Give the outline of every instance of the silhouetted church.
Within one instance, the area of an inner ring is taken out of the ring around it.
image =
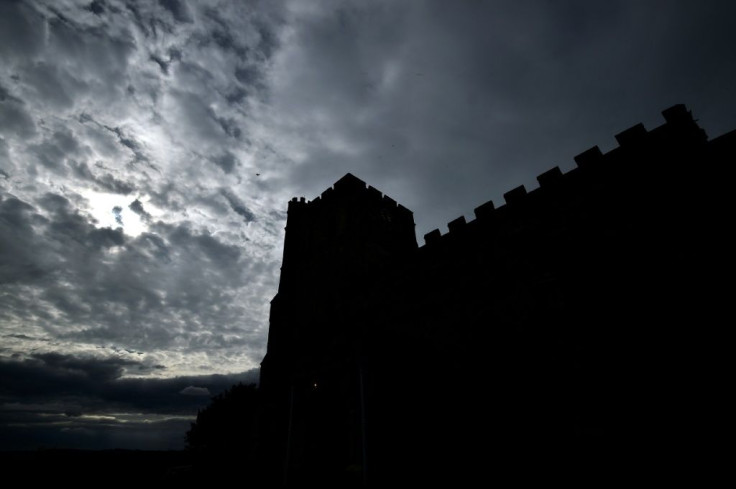
[[[729,206],[725,169],[736,153],[736,130],[711,141],[682,104],[663,111],[666,123],[648,132],[641,123],[615,136],[620,146],[603,155],[596,146],[574,158],[578,167],[564,174],[556,167],[537,177],[540,186],[529,193],[521,186],[504,194],[505,203],[497,208],[490,201],[475,209],[475,220],[455,219],[444,236],[437,230],[425,235],[425,245],[417,246],[412,212],[349,173],[313,201],[290,201],[279,290],[272,302],[267,356],[262,362],[261,389],[267,402],[260,435],[262,466],[281,482],[335,481],[460,480],[534,461],[558,465],[568,456],[594,463],[598,454],[608,457],[624,448],[631,457],[646,458],[648,448],[670,446],[711,433],[717,362],[711,348],[723,328],[726,294],[717,281],[727,255]]]

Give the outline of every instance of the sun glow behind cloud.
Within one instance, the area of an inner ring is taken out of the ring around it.
[[[128,196],[110,193],[99,192],[91,190],[84,190],[81,193],[87,201],[89,206],[87,210],[94,219],[96,228],[114,228],[122,227],[124,233],[129,236],[136,237],[148,230],[148,226],[143,218],[129,207],[137,200],[146,203],[146,212],[152,212],[148,209],[153,209],[153,215],[157,214],[156,209],[142,197]]]

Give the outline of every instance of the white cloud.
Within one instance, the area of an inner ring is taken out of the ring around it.
[[[14,265],[0,268],[0,287],[3,293],[3,334],[14,335],[4,354],[20,353],[33,347],[41,351],[90,352],[110,346],[137,351],[167,365],[166,371],[151,369],[134,375],[166,376],[244,370],[256,366],[264,353],[268,303],[275,291],[284,215],[272,209],[288,201],[288,188],[276,193],[254,175],[268,171],[254,156],[261,147],[247,136],[249,99],[258,96],[280,20],[277,1],[256,9],[233,2],[162,3],[110,0],[90,9],[86,3],[67,1],[40,1],[31,6],[2,3],[3,23],[13,28],[2,32],[24,42],[12,51],[11,62],[0,67],[2,148],[3,241],[9,239],[2,259]],[[21,333],[34,331],[33,340]]]

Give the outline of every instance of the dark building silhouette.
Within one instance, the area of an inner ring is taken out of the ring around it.
[[[577,167],[564,174],[556,167],[538,176],[539,187],[529,192],[522,186],[507,192],[499,208],[489,201],[475,209],[475,220],[455,219],[444,236],[437,230],[425,235],[425,245],[417,246],[412,212],[349,173],[312,202],[294,199],[289,204],[280,288],[272,303],[267,355],[262,362],[261,387],[265,405],[259,438],[261,466],[272,479],[291,484],[316,480],[378,483],[391,481],[472,480],[482,474],[596,465],[613,459],[649,463],[659,456],[682,454],[694,441],[718,432],[717,402],[724,356],[718,353],[729,311],[726,289],[730,217],[725,167],[736,156],[736,130],[710,141],[683,104],[664,110],[665,123],[649,132],[639,124],[615,136],[620,146],[603,155],[596,146],[575,157]]]

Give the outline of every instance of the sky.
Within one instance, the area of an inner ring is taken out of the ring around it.
[[[662,124],[661,110],[684,102],[711,138],[736,128],[736,3],[726,0],[515,1],[373,0],[0,0],[0,449],[34,449],[40,447],[179,449],[197,409],[235,382],[254,382],[267,343],[269,302],[277,291],[288,200],[297,195],[313,199],[349,171],[414,211],[419,245],[424,234],[462,215],[471,220],[474,208],[490,199],[503,204],[503,193],[517,186],[536,187],[535,176],[558,164],[564,171],[574,167],[573,157],[596,144],[605,152],[617,146],[613,135],[641,121],[649,129]]]

